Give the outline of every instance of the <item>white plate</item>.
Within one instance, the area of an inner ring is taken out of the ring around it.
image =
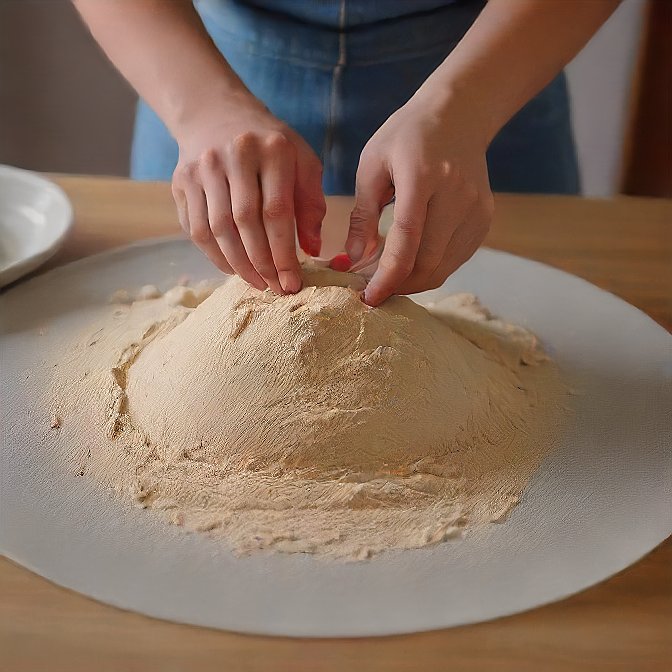
[[[0,164],[0,287],[7,285],[41,265],[58,250],[72,226],[73,214],[69,199],[57,185],[32,172]]]
[[[38,396],[48,383],[42,354],[67,343],[101,313],[112,291],[152,283],[166,289],[185,273],[198,280],[212,275],[212,269],[190,243],[172,240],[138,245],[85,259],[28,281],[0,296],[0,313],[6,318],[0,334],[0,367],[4,440],[0,445],[0,549],[5,555],[59,584],[120,607],[171,620],[250,633],[303,636],[351,636],[384,635],[449,627],[515,613],[570,595],[620,571],[659,544],[672,530],[672,472],[670,410],[672,403],[672,336],[638,310],[576,277],[518,257],[483,249],[448,281],[442,291],[472,290],[495,312],[536,331],[557,360],[571,386],[582,392],[574,398],[573,419],[558,451],[544,462],[506,523],[431,548],[387,553],[363,563],[330,563],[311,556],[264,555],[236,558],[223,543],[167,525],[161,517],[114,498],[93,481],[66,471],[55,449],[48,406]]]

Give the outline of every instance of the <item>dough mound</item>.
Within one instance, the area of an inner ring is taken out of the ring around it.
[[[220,537],[239,554],[262,550],[358,560],[392,549],[418,548],[462,537],[468,530],[507,519],[545,453],[553,447],[566,392],[555,366],[548,361],[531,332],[493,317],[472,295],[456,293],[427,308],[405,297],[393,297],[377,308],[369,308],[359,299],[364,280],[360,276],[304,268],[304,289],[293,297],[257,291],[235,277],[213,291],[172,290],[157,298],[139,298],[111,308],[54,368],[53,409],[59,419],[58,440],[79,475],[94,478],[140,506],[162,512],[172,524]]]
[[[416,470],[418,461],[437,458],[456,448],[456,435],[470,426],[483,427],[491,405],[502,406],[504,400],[487,395],[493,372],[482,366],[482,352],[424,309],[406,297],[394,297],[378,309],[371,309],[360,300],[361,280],[358,276],[321,270],[305,273],[305,288],[294,296],[279,296],[256,290],[237,277],[226,282],[168,334],[149,343],[129,369],[126,390],[131,424],[145,432],[163,460],[197,459],[227,470],[279,473],[297,469],[314,478],[376,474],[406,475]]]

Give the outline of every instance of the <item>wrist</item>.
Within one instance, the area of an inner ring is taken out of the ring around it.
[[[460,135],[469,139],[470,143],[479,147],[485,152],[500,126],[491,104],[484,92],[470,82],[463,79],[441,76],[436,71],[420,88],[409,102],[416,104],[428,114],[439,120],[441,124],[459,131]]]
[[[233,116],[242,113],[248,114],[251,112],[258,113],[266,110],[262,103],[241,83],[237,85],[226,82],[200,91],[191,91],[180,94],[173,103],[168,125],[173,135],[179,144],[181,140],[209,127],[220,126]]]
[[[436,106],[450,114],[461,114],[484,140],[486,148],[499,131],[534,93],[534,89],[529,82],[529,70],[522,69],[512,74],[502,67],[502,59],[505,55],[491,48],[474,53],[473,47],[467,47],[464,40],[431,75],[417,91],[423,96],[436,98]]]

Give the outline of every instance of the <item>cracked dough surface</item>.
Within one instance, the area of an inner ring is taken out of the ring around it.
[[[312,553],[336,558],[363,559],[388,549],[420,547],[463,537],[473,528],[505,520],[558,433],[566,393],[557,371],[530,332],[492,317],[471,294],[452,295],[428,310],[405,297],[394,297],[378,308],[369,308],[358,298],[364,281],[357,275],[304,269],[304,289],[293,297],[262,293],[234,277],[214,291],[183,291],[189,301],[144,292],[132,303],[109,307],[109,314],[57,362],[51,401],[53,414],[60,419],[59,444],[77,475],[93,478],[141,506],[161,511],[174,524],[220,536],[238,553],[265,550]]]

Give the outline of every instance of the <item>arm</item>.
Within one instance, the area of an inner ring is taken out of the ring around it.
[[[190,0],[72,0],[108,57],[164,122],[179,144],[179,162],[173,177],[173,190],[181,225],[203,251],[223,272],[236,272],[261,290],[268,286],[276,292],[297,291],[301,284],[295,249],[295,220],[302,246],[308,253],[319,254],[321,222],[325,212],[320,161],[301,137],[277,119],[250,93],[210,40]]]
[[[374,134],[362,153],[357,178],[356,201],[346,248],[354,262],[375,244],[380,210],[395,194],[395,216],[378,269],[366,290],[365,301],[375,306],[394,293],[410,293],[436,287],[473,254],[487,234],[493,206],[484,153],[498,130],[563,68],[618,6],[619,0],[490,0],[463,40],[411,98]]]

